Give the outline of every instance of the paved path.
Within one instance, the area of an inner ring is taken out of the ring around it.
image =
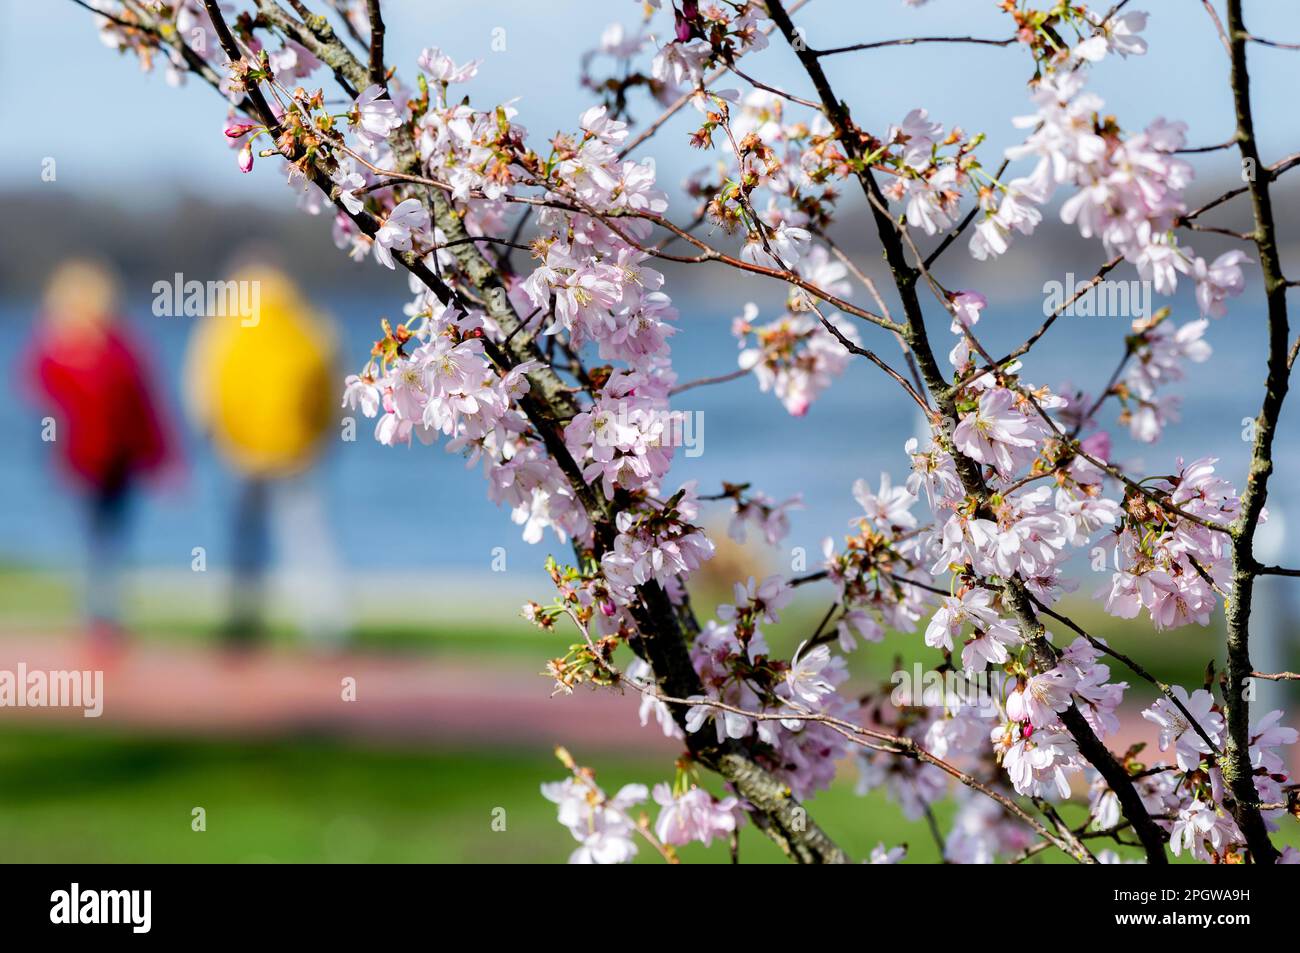
[[[671,753],[677,747],[656,730],[639,727],[636,698],[580,689],[571,696],[550,696],[553,682],[537,673],[544,663],[510,658],[483,660],[462,657],[345,653],[325,655],[276,648],[235,657],[206,646],[131,645],[113,657],[95,653],[76,636],[12,632],[0,634],[0,669],[14,671],[21,660],[29,670],[104,670],[104,710],[100,719],[85,719],[80,709],[0,709],[0,723],[21,719],[28,723],[77,722],[121,728],[196,734],[269,737],[309,734],[428,744],[569,745]],[[356,701],[342,700],[344,678],[355,679]]]
[[[374,742],[433,745],[480,744],[534,748],[563,744],[584,750],[598,749],[673,755],[680,747],[652,725],[643,729],[637,717],[638,697],[580,689],[570,696],[550,696],[553,682],[538,674],[544,659],[497,658],[347,653],[325,655],[280,648],[233,656],[208,646],[132,645],[110,659],[90,651],[86,643],[70,633],[42,635],[31,632],[0,633],[0,670],[14,670],[21,660],[29,670],[104,670],[104,714],[98,719],[84,719],[79,709],[0,709],[0,727],[7,721],[78,723],[194,735],[253,737],[321,736],[365,739]],[[1106,742],[1118,754],[1137,741],[1148,742],[1144,760],[1157,761],[1156,732],[1134,709],[1121,712],[1122,731]],[[343,701],[343,678],[355,678],[356,701]],[[1300,768],[1300,744],[1287,760]]]

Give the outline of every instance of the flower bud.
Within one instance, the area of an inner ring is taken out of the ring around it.
[[[681,42],[685,42],[689,40],[691,36],[691,26],[688,20],[678,11],[674,10],[675,18],[675,35],[677,40]]]
[[[250,172],[253,166],[253,153],[250,143],[245,143],[238,153],[238,164],[241,171],[245,173]]]
[[[239,123],[232,120],[226,126],[223,131],[226,136],[230,138],[239,138],[255,129],[256,125],[249,123]]]

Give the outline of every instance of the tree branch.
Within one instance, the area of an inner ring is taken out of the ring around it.
[[[907,329],[903,334],[915,356],[922,374],[943,418],[958,419],[951,389],[947,386],[929,342],[916,289],[918,270],[908,265],[902,241],[871,170],[861,161],[863,138],[850,116],[847,106],[836,97],[815,53],[807,50],[780,0],[767,0],[770,15],[795,52],[818,93],[826,115],[847,156],[858,163],[854,172],[868,201],[887,262],[902,302]],[[1127,772],[1092,731],[1074,704],[1060,715],[1063,723],[1074,739],[1082,755],[1104,776],[1142,841],[1149,863],[1166,863],[1163,831],[1155,824]],[[1046,669],[1055,666],[1055,651],[1046,640],[1023,583],[1018,578],[1011,578],[1005,590],[1008,603],[1017,616],[1023,636],[1032,647],[1039,665]],[[988,510],[988,492],[977,465],[948,445],[962,484],[983,510]]]
[[[785,785],[755,761],[743,744],[733,741],[718,746],[688,732],[688,745],[697,760],[721,774],[756,810],[756,824],[792,858],[801,862],[846,862],[847,856],[807,815]],[[688,653],[683,623],[695,630],[698,626],[686,605],[680,614],[657,582],[638,587],[639,602],[632,608],[641,636],[634,648],[650,662],[657,681],[670,693],[683,698],[703,692]],[[463,275],[485,300],[487,312],[506,336],[507,362],[542,358],[531,339],[511,333],[521,325],[498,269],[486,258],[465,230],[464,222],[442,189],[424,185],[434,222],[441,229]],[[528,376],[539,391],[540,400],[522,400],[530,417],[597,526],[597,556],[612,542],[613,509],[603,494],[586,483],[563,442],[561,421],[571,418],[577,410],[567,389],[546,363]],[[272,0],[258,0],[259,7],[283,33],[296,33],[311,52],[333,69],[343,82],[359,85],[368,77],[367,70],[319,17],[300,24]],[[416,145],[399,130],[389,139],[400,173],[413,180],[422,168]],[[221,16],[217,0],[204,0],[215,23]],[[679,708],[673,715],[683,724],[686,710]],[[437,276],[428,276],[446,288]]]
[[[1260,810],[1250,757],[1250,706],[1244,690],[1253,670],[1249,652],[1249,623],[1257,564],[1253,552],[1254,536],[1267,499],[1268,481],[1273,469],[1273,444],[1278,420],[1289,386],[1288,348],[1289,327],[1285,280],[1282,276],[1269,186],[1270,176],[1262,170],[1254,128],[1246,50],[1248,36],[1244,26],[1241,0],[1227,0],[1227,28],[1231,57],[1231,84],[1237,121],[1236,136],[1241,158],[1261,172],[1248,183],[1256,223],[1254,238],[1263,274],[1267,305],[1269,346],[1265,397],[1258,417],[1249,473],[1241,497],[1241,513],[1233,526],[1232,545],[1234,592],[1227,611],[1227,686],[1224,692],[1227,728],[1223,774],[1233,796],[1233,813],[1256,863],[1274,864],[1279,855],[1270,838]]]
[[[381,11],[380,0],[366,0],[367,9],[370,26],[369,55],[369,78],[372,85],[377,85],[387,91],[384,58],[385,27]]]

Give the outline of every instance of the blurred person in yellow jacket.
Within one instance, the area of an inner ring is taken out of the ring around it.
[[[333,641],[342,633],[337,566],[324,508],[308,476],[337,420],[334,330],[328,320],[316,312],[287,275],[268,264],[250,264],[236,269],[230,280],[240,290],[225,300],[239,302],[238,314],[207,314],[192,334],[185,362],[185,399],[191,416],[241,482],[234,513],[231,545],[232,605],[224,633],[231,645],[248,646],[262,635],[273,531],[284,562],[298,616],[310,636]]]

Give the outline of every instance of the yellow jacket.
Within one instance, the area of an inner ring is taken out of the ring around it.
[[[243,313],[207,314],[191,336],[185,361],[183,389],[187,408],[198,427],[210,435],[220,453],[233,468],[251,477],[285,476],[306,468],[314,459],[326,429],[337,419],[333,332],[327,321],[315,312],[288,277],[270,268],[256,267],[231,276],[237,282],[257,282],[245,287],[244,304],[253,304]]]

